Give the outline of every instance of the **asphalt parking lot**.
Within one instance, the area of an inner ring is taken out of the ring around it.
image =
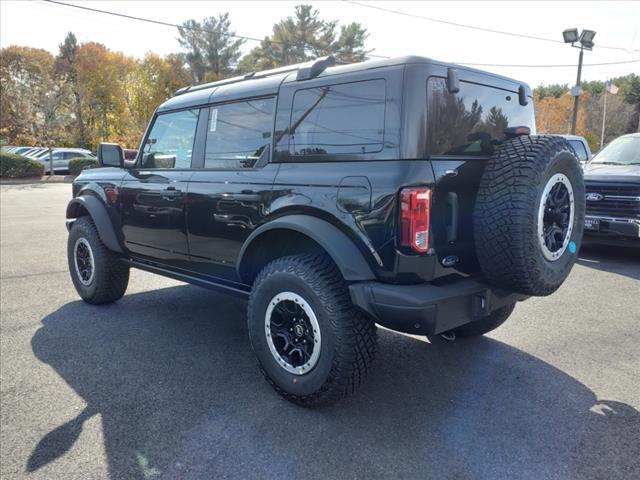
[[[426,339],[380,330],[378,360],[366,386],[344,403],[309,411],[282,401],[261,378],[248,343],[243,302],[143,272],[133,272],[127,295],[118,303],[98,308],[87,305],[78,299],[67,273],[64,211],[71,192],[69,184],[1,186],[0,459],[2,478],[87,479],[357,478],[370,479],[640,479],[640,253],[616,248],[591,248],[580,252],[580,260],[562,289],[552,297],[534,299],[519,305],[510,321],[492,334],[478,340],[429,343]]]

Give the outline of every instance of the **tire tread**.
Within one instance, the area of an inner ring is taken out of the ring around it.
[[[534,136],[520,136],[504,142],[488,163],[481,178],[476,200],[473,229],[476,252],[480,266],[489,283],[497,287],[527,295],[549,295],[560,285],[545,281],[544,268],[534,258],[537,246],[537,210],[535,206],[548,167],[559,154],[569,153],[575,158],[575,153],[567,141],[562,137],[547,135]],[[582,189],[577,189],[576,196],[585,189],[582,183]],[[582,218],[576,217],[581,229]]]
[[[101,240],[96,227],[91,218],[87,216],[79,217],[74,223],[69,238],[68,255],[69,269],[75,288],[86,303],[97,305],[111,303],[121,298],[126,291],[128,285],[130,268],[122,262],[120,256],[107,248]],[[72,250],[76,232],[80,232],[90,243],[96,264],[94,282],[96,289],[86,289],[75,276],[75,270]]]
[[[368,373],[376,353],[377,337],[375,323],[362,312],[352,305],[347,286],[338,268],[330,258],[323,254],[301,254],[278,258],[266,265],[258,275],[254,284],[254,290],[270,275],[282,272],[289,273],[298,277],[310,286],[319,297],[326,310],[327,316],[336,334],[335,356],[329,377],[320,389],[312,394],[303,396],[293,394],[285,390],[273,381],[261,365],[261,370],[267,381],[282,397],[296,404],[308,407],[334,402],[354,392],[362,384]],[[248,307],[248,319],[255,314],[252,294]]]

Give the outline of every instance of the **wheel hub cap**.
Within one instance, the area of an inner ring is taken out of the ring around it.
[[[312,370],[317,363],[321,347],[321,338],[319,325],[316,317],[308,302],[298,294],[291,292],[283,292],[273,297],[268,306],[265,316],[265,332],[268,346],[277,363],[288,372],[298,375],[303,375]]]
[[[77,239],[74,245],[74,263],[77,277],[82,284],[86,286],[90,285],[93,279],[95,270],[95,265],[93,253],[89,242],[83,237]]]
[[[574,198],[573,189],[570,181],[566,175],[558,173],[551,177],[543,190],[538,215],[538,238],[544,257],[551,262],[560,258],[569,245],[574,221]]]

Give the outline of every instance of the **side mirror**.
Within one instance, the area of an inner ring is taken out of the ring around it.
[[[118,144],[110,143],[101,143],[98,148],[98,161],[101,166],[106,166],[124,168],[124,153],[122,148]]]

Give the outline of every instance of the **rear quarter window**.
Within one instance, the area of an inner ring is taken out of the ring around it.
[[[363,155],[381,152],[384,146],[386,88],[384,79],[369,80],[300,90],[295,92],[289,131],[289,161],[327,161],[340,159],[347,155]]]
[[[517,93],[484,85],[461,81],[459,93],[452,94],[447,89],[445,79],[433,76],[427,83],[427,112],[428,116],[427,147],[430,155],[485,155],[490,153],[490,145],[505,139],[504,129],[508,127],[527,126],[535,134],[535,120],[532,100],[525,106],[520,105]]]

